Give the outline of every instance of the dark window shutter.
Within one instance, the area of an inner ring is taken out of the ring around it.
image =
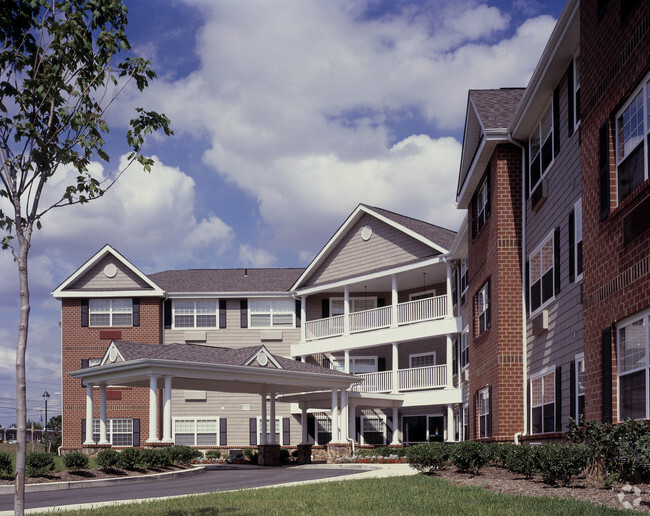
[[[458,366],[460,354],[460,349],[459,340],[457,337],[454,342],[454,345],[455,353],[453,357],[452,368],[452,374],[457,374],[459,370]]]
[[[601,350],[602,356],[602,362],[601,366],[602,374],[602,421],[605,423],[612,423],[612,360],[611,351],[612,331],[610,326],[602,330]]]
[[[140,445],[140,419],[133,419],[133,447],[139,447]]]
[[[610,176],[609,153],[609,120],[607,119],[599,129],[599,173],[600,195],[600,219],[603,220],[609,215],[610,209]]]
[[[554,279],[555,295],[559,294],[561,289],[560,278],[561,280],[560,261],[560,228],[556,227],[554,234]]]
[[[172,325],[172,299],[166,299],[163,304],[163,308],[164,326],[165,329],[171,329]]]
[[[529,434],[532,434],[532,382],[530,379],[527,383],[526,388],[527,405],[529,410],[528,418],[529,430]]]
[[[87,299],[81,299],[81,327],[88,327],[89,325],[89,300]]]
[[[282,442],[285,447],[286,446],[290,445],[290,418],[285,416],[282,420],[282,429],[283,427]]]
[[[477,231],[477,194],[475,193],[472,198],[471,203],[472,219],[471,217],[472,231],[472,239],[473,241],[476,237]]]
[[[296,324],[297,328],[301,327],[301,301],[296,299],[295,304]]]
[[[491,385],[488,389],[488,415],[486,419],[486,436],[491,438],[492,434],[492,408],[493,404],[492,395],[493,391]]]
[[[477,416],[478,410],[478,391],[475,391],[472,407],[472,413],[471,418],[472,428],[470,429],[470,433],[474,432],[473,433],[474,439],[477,439],[478,435],[478,430],[477,432],[478,426]]]
[[[132,302],[133,327],[139,327],[140,325],[140,298],[134,298],[133,297]]]
[[[452,303],[455,308],[457,304],[458,281],[459,272],[459,268],[455,267],[453,271],[452,280]]]
[[[525,293],[526,311],[529,315],[531,311],[530,308],[530,263],[527,259],[525,266]]]
[[[361,436],[362,438],[361,431],[361,420],[359,416],[355,417],[356,440],[356,441],[361,443]]]
[[[250,418],[249,421],[249,445],[254,446],[258,445],[257,444],[257,419],[255,418]]]
[[[227,300],[223,299],[219,301],[219,328],[224,330],[227,326]]]
[[[491,324],[491,310],[492,306],[491,295],[491,277],[492,276],[488,277],[487,286],[487,294],[488,304],[486,312],[486,328],[490,328]]]
[[[86,420],[85,418],[81,420],[81,444],[85,443],[86,439]]]
[[[382,297],[377,299],[377,307],[385,307],[386,305],[386,299]]]
[[[322,318],[328,318],[329,316],[329,309],[330,305],[329,302],[329,298],[324,298],[326,299],[322,299]]]
[[[570,417],[576,419],[576,398],[577,394],[576,383],[576,362],[575,360],[570,363]]]
[[[553,99],[553,128],[554,150],[554,155],[556,159],[560,151],[560,97],[559,86],[554,90]]]
[[[524,144],[525,150],[525,154],[524,175],[525,197],[526,201],[530,194],[530,182],[529,149],[529,143],[527,140]]]
[[[90,367],[89,366],[89,359],[81,359],[81,367],[82,369]]]
[[[490,217],[491,211],[491,172],[489,166],[486,175],[486,198],[485,213],[485,217],[486,221]]]
[[[220,418],[220,428],[219,445],[222,446],[226,446],[227,444],[227,418]]]
[[[472,299],[472,336],[475,340],[477,334],[476,333],[476,329],[477,323],[476,316],[477,298],[477,294],[475,294]]]
[[[562,432],[562,379],[561,367],[557,366],[555,373],[555,408],[556,412],[555,417],[555,432]]]
[[[569,215],[568,229],[569,237],[569,281],[570,283],[574,282],[575,278],[575,213],[573,209]]]
[[[243,328],[248,328],[248,318],[247,314],[248,308],[248,301],[247,299],[244,299],[240,300],[240,327]]]
[[[386,371],[386,358],[384,357],[378,357],[378,370],[379,372],[384,371]]]
[[[315,443],[316,441],[316,420],[314,416],[308,414],[307,417],[307,430],[309,442],[311,442]]]
[[[574,62],[572,59],[568,67],[567,71],[568,87],[568,135],[569,137],[573,135],[575,122],[574,119],[574,77],[573,70]]]

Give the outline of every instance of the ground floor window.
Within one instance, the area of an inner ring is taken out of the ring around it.
[[[490,387],[478,391],[478,403],[479,425],[479,437],[482,438],[491,436],[491,410]]]
[[[554,432],[556,427],[555,424],[555,370],[548,373],[542,373],[531,378],[531,427],[533,433],[541,433]]]
[[[402,416],[403,440],[405,444],[410,444],[433,441],[444,441],[444,417],[440,415],[419,415],[415,416]]]
[[[385,445],[386,441],[387,427],[385,418],[378,416],[361,416],[360,420],[361,426],[361,430],[362,444],[373,445]]]
[[[650,345],[649,329],[650,325],[650,311],[618,325],[618,368],[620,400],[620,421],[628,418],[637,419],[647,418],[649,413],[648,402],[648,349]]]
[[[575,379],[576,383],[575,388],[576,398],[575,402],[576,414],[571,414],[577,421],[581,415],[584,416],[585,396],[585,387],[584,378],[585,374],[584,355],[582,352],[581,354],[577,355],[575,361]]]
[[[113,418],[107,420],[107,440],[114,446],[133,446],[133,420],[129,418]],[[93,440],[96,444],[100,439],[100,419],[93,419]]]
[[[323,445],[329,443],[332,439],[332,421],[330,417],[326,414],[318,414],[315,416],[316,436],[316,445]]]
[[[219,422],[218,418],[178,418],[173,420],[173,439],[175,444],[191,446],[219,446]]]

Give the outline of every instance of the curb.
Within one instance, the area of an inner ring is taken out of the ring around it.
[[[204,465],[181,471],[176,471],[128,477],[120,477],[101,479],[72,481],[29,484],[25,484],[25,492],[29,493],[77,489],[89,487],[95,487],[107,485],[122,485],[126,483],[137,483],[146,482],[152,480],[163,480],[188,475],[194,475],[202,473],[207,469]],[[0,495],[6,495],[15,493],[15,485],[0,485]]]

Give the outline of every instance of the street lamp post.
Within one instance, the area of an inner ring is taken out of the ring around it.
[[[48,422],[47,415],[47,404],[50,397],[49,393],[46,390],[42,395],[45,405],[45,420],[43,434],[42,438],[46,435],[46,431]]]

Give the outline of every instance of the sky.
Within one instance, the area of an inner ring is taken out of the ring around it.
[[[171,269],[253,267],[305,267],[359,203],[371,204],[457,231],[464,214],[454,206],[468,90],[526,86],[565,2],[561,0],[338,0],[125,0],[129,11],[128,36],[134,53],[150,60],[159,77],[143,93],[128,87],[109,110],[108,163],[97,160],[90,166],[98,178],[113,175],[126,164],[125,130],[136,106],[164,112],[171,120],[174,137],[149,137],[144,150],[156,160],[150,174],[132,165],[103,198],[86,205],[61,208],[45,215],[42,229],[34,234],[30,254],[31,315],[27,353],[27,418],[40,422],[44,406],[42,392],[49,391],[48,418],[60,413],[60,304],[50,293],[107,242],[146,274]],[[15,353],[19,302],[17,268],[8,252],[0,250],[0,425],[15,423]],[[75,176],[74,170],[60,170],[52,179],[44,203],[55,198]]]

